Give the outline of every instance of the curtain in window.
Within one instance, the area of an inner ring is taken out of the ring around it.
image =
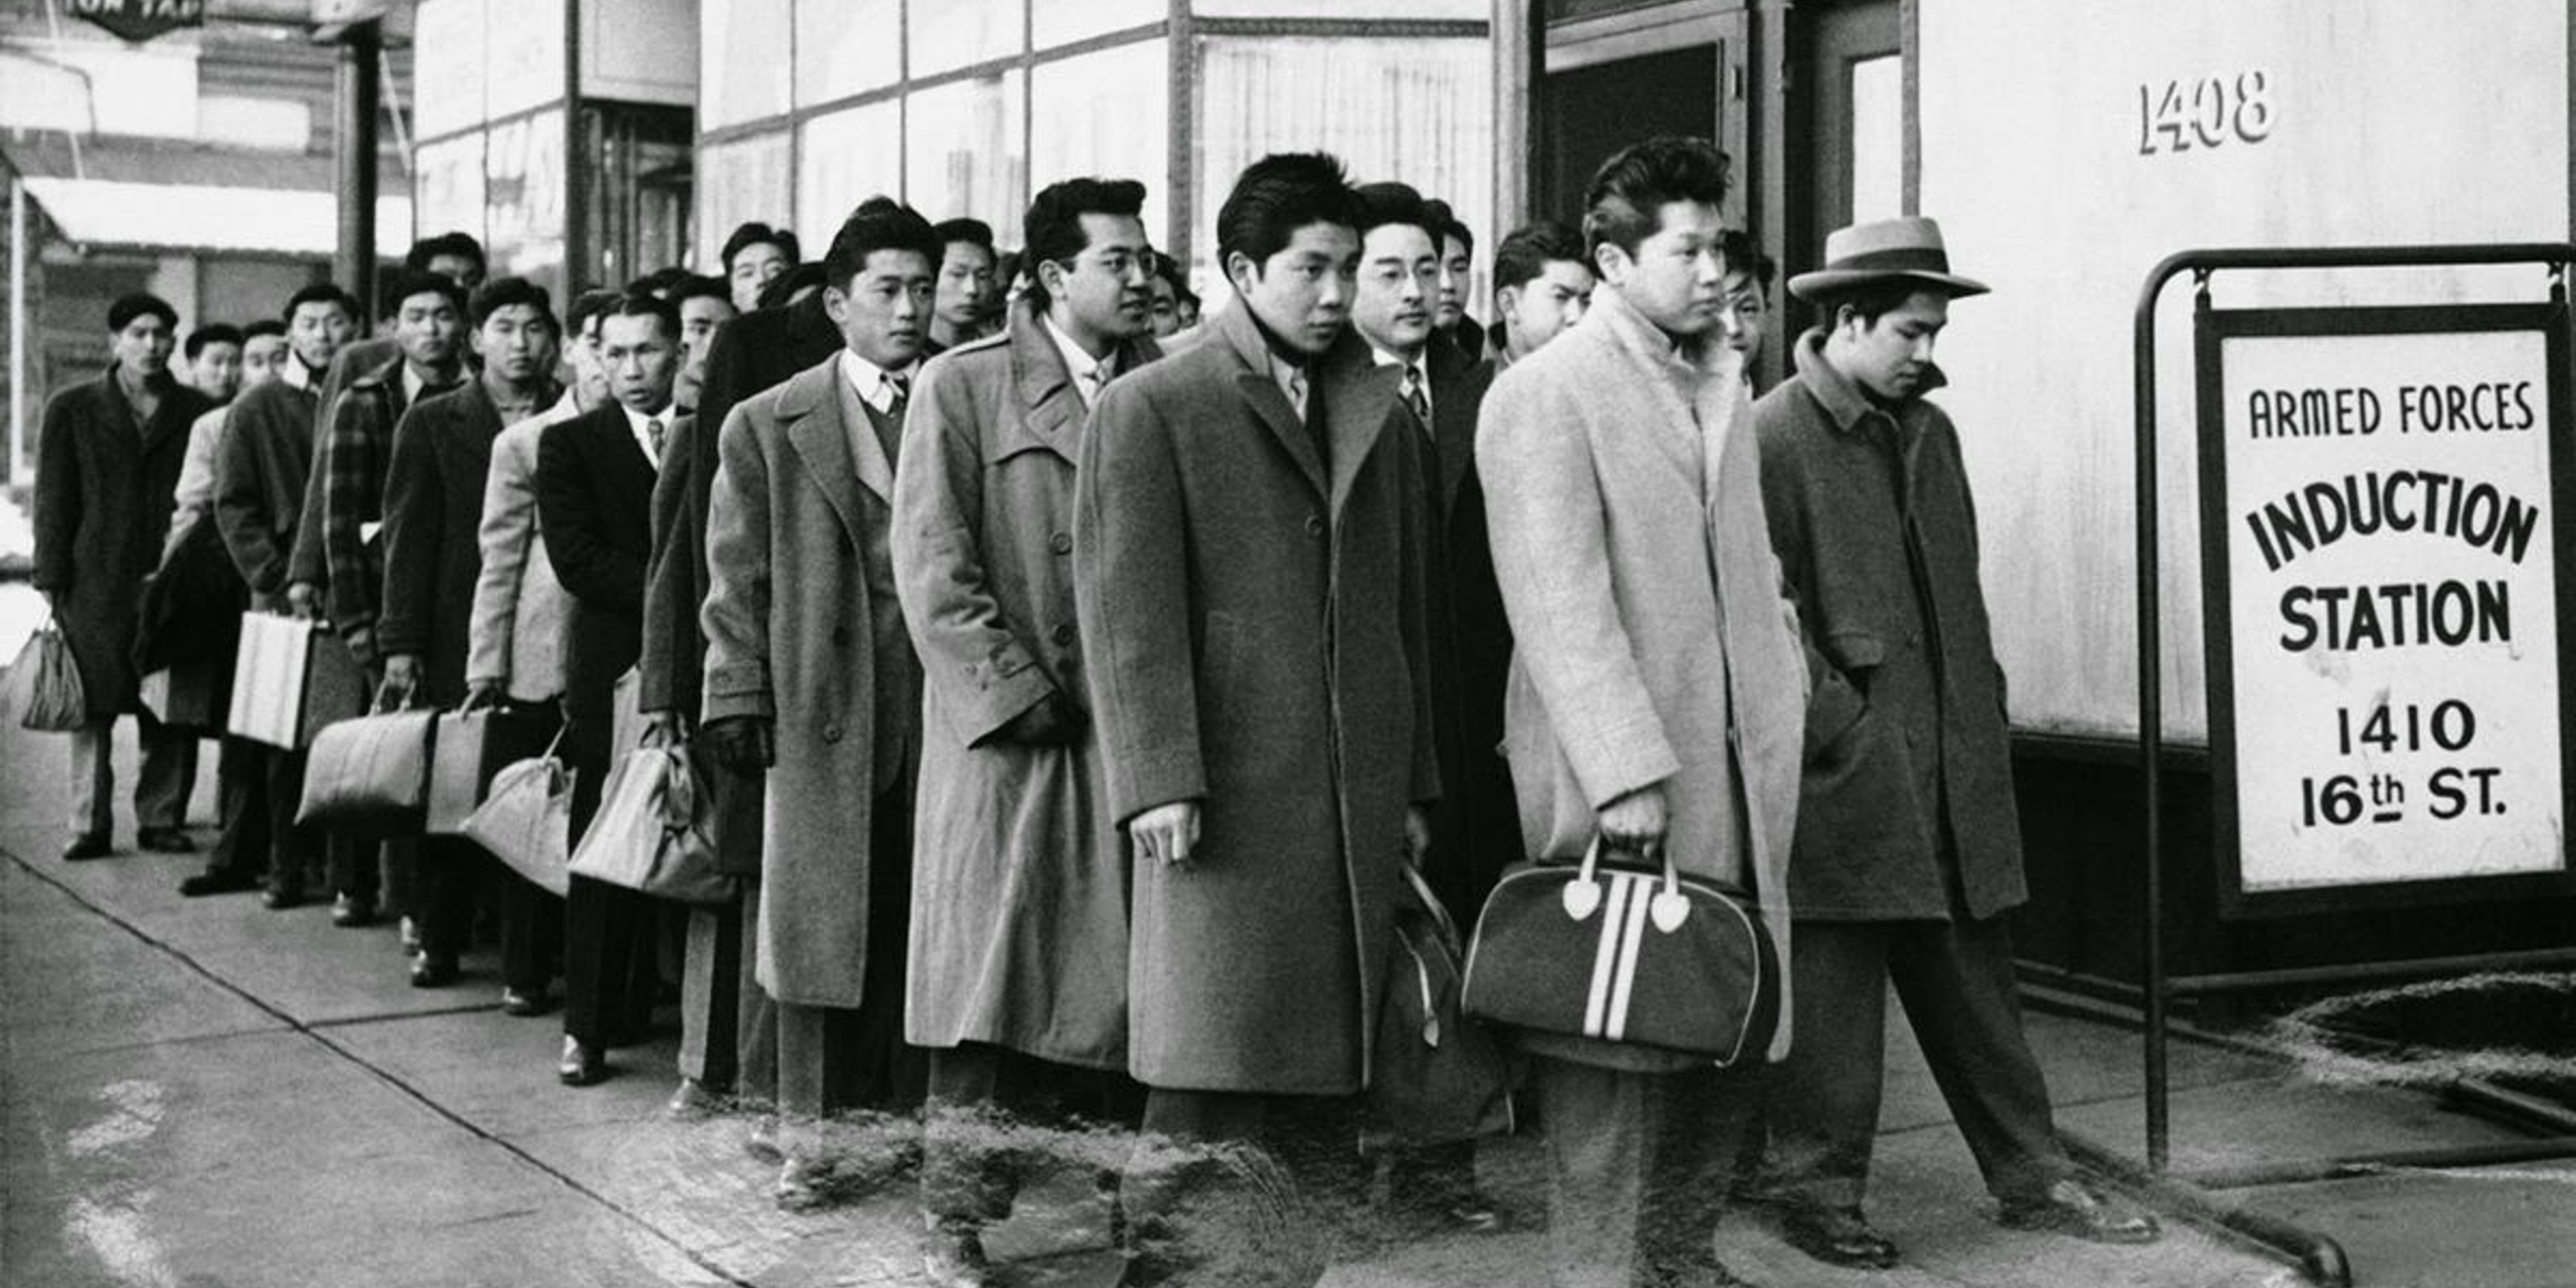
[[[1014,70],[996,77],[955,82],[910,94],[906,108],[906,200],[932,222],[965,215],[992,223],[1005,243],[1012,241],[1027,204],[1026,84],[1023,73]]]
[[[1147,235],[1158,246],[1167,245],[1170,203],[1168,122],[1170,107],[1167,40],[1155,39],[1039,65],[1033,70],[1029,181],[1032,193],[1062,179],[1085,176],[1137,179],[1149,188],[1144,217]],[[1016,227],[1007,240],[1018,240]]]
[[[699,272],[720,273],[719,255],[724,241],[739,224],[754,220],[775,225],[789,221],[792,201],[789,135],[782,131],[697,150],[695,184],[698,208],[695,261]],[[813,229],[792,225],[817,258],[830,235],[827,229],[818,240]]]

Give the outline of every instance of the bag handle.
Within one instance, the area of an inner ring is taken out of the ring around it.
[[[1437,932],[1444,942],[1454,949],[1461,949],[1463,942],[1454,920],[1444,905],[1436,896],[1423,874],[1410,861],[1399,863],[1404,881],[1433,921]]]
[[[1658,841],[1647,845],[1645,857],[1660,859],[1662,888],[1650,900],[1650,915],[1658,929],[1668,933],[1678,929],[1689,917],[1689,900],[1680,891],[1677,867],[1667,846]],[[1599,859],[1608,842],[1597,830],[1580,864],[1576,879],[1562,888],[1561,896],[1567,915],[1580,922],[1599,909],[1605,896],[1598,875]]]

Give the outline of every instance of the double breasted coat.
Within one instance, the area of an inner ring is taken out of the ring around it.
[[[1982,593],[1975,514],[1956,431],[1941,408],[1918,397],[1888,409],[1872,402],[1822,358],[1820,332],[1810,332],[1795,349],[1796,375],[1754,405],[1767,511],[1777,550],[1824,660],[1864,701],[1817,732],[1818,747],[1807,769],[1791,881],[1793,906],[1801,920],[1949,919],[1956,909],[1982,920],[2021,904],[2026,891],[2003,686]]]
[[[424,399],[408,410],[395,429],[385,495],[385,584],[376,642],[381,654],[417,654],[421,660],[421,699],[439,707],[453,706],[464,698],[473,601],[482,563],[478,535],[495,442],[504,429],[501,414],[479,378],[450,393]],[[538,402],[551,402],[555,390],[539,389]]]
[[[1071,559],[1075,475],[1088,410],[1040,316],[1026,303],[1016,308],[1005,333],[950,350],[924,365],[909,412],[896,483],[892,547],[908,625],[923,663],[925,691],[906,1010],[906,1040],[930,1048],[982,1041],[1062,1063],[1116,1071],[1125,1069],[1128,886],[1125,848],[1108,814],[1097,746],[1088,730],[1068,744],[1035,746],[1006,739],[1005,726],[1050,695],[1088,706]],[[1112,370],[1125,374],[1156,355],[1150,339],[1120,350]]]
[[[1759,459],[1739,357],[1720,343],[1676,347],[1614,290],[1602,289],[1578,326],[1499,373],[1483,406],[1477,444],[1495,568],[1516,643],[1506,707],[1506,741],[1526,842],[1535,857],[1579,858],[1597,834],[1597,811],[1632,791],[1660,784],[1667,806],[1666,850],[1682,871],[1743,886],[1755,896],[1784,961],[1790,950],[1788,869],[1806,719],[1807,667],[1763,513]],[[1785,1056],[1790,1038],[1786,999],[1771,1058]]]
[[[918,695],[918,665],[910,639],[871,585],[868,563],[891,559],[887,547],[894,469],[871,426],[849,427],[842,411],[844,382],[837,353],[766,392],[735,405],[721,434],[707,529],[709,591],[699,618],[707,641],[702,720],[750,717],[773,721],[777,759],[766,776],[757,960],[757,981],[780,1004],[857,1009],[902,982],[871,977],[872,864],[909,862],[909,855],[875,855],[871,838],[883,787],[902,780],[910,764],[879,764],[880,755],[916,755],[918,729],[878,729],[880,685]]]
[[[136,709],[139,682],[129,656],[138,628],[138,597],[144,578],[156,568],[169,528],[174,494],[192,425],[212,404],[162,372],[149,379],[159,403],[148,423],[140,419],[111,372],[65,390],[48,401],[42,422],[33,519],[35,588],[49,594],[83,686],[86,709],[95,720]]]
[[[1154,1088],[1344,1095],[1365,1086],[1405,849],[1406,808],[1438,797],[1425,636],[1425,481],[1419,431],[1396,398],[1397,371],[1373,367],[1365,341],[1350,333],[1308,373],[1322,424],[1303,420],[1271,371],[1272,356],[1248,307],[1237,301],[1200,344],[1111,384],[1088,423],[1077,480],[1075,584],[1112,817],[1120,823],[1169,802],[1199,801],[1202,834],[1186,866],[1136,862],[1129,978],[1130,1072]]]

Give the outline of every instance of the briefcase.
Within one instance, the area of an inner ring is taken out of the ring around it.
[[[322,730],[309,749],[297,823],[349,836],[382,839],[419,834],[424,822],[437,711],[409,706],[338,722]]]
[[[1461,1009],[1461,941],[1453,921],[1421,875],[1408,864],[1403,869],[1411,897],[1395,909],[1395,938],[1379,1020],[1367,1100],[1371,1144],[1419,1147],[1452,1143],[1513,1130],[1509,1067],[1498,1039]]]
[[[143,675],[138,689],[141,703],[167,730],[213,737],[225,732],[231,674],[223,664],[208,659],[180,663]]]
[[[464,823],[463,834],[499,859],[515,873],[558,897],[568,891],[569,816],[574,774],[557,756],[551,743],[541,756],[505,765],[492,779],[485,800]]]
[[[648,736],[645,745],[625,754],[603,786],[600,805],[571,855],[571,873],[680,902],[711,904],[730,903],[739,889],[735,878],[716,871],[712,823],[715,803],[689,745],[662,745]]]
[[[1464,1007],[1467,1014],[1496,1024],[1683,1053],[1725,1066],[1764,1056],[1777,1025],[1782,987],[1778,954],[1751,898],[1733,886],[1679,874],[1667,852],[1654,867],[1605,864],[1598,839],[1579,864],[1538,861],[1508,868],[1481,911],[1465,972]]]
[[[487,707],[440,714],[435,722],[429,791],[424,814],[424,831],[431,835],[463,835],[466,820],[484,800],[493,778],[503,766],[544,753],[559,723],[548,709],[537,707]]]
[[[324,727],[366,713],[369,689],[365,674],[344,643],[325,623],[269,613],[244,613],[225,732],[288,751],[311,746]]]

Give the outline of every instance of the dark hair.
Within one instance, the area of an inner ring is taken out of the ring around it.
[[[1755,245],[1747,232],[1730,228],[1721,234],[1718,253],[1730,272],[1743,272],[1754,278],[1760,291],[1767,297],[1776,271],[1775,263]]]
[[[664,339],[677,343],[682,335],[676,305],[651,293],[629,292],[616,296],[601,313],[603,320],[612,317],[650,317],[658,322]]]
[[[934,229],[943,249],[948,245],[962,242],[980,247],[989,254],[995,251],[994,233],[989,224],[973,218],[959,217],[938,222]]]
[[[580,293],[575,297],[569,309],[566,320],[568,334],[577,337],[584,333],[591,319],[611,311],[622,297],[619,292],[601,289],[594,289]]]
[[[1440,235],[1440,225],[1432,219],[1431,206],[1416,189],[1400,182],[1376,182],[1357,187],[1360,215],[1356,229],[1362,236],[1379,227],[1389,225],[1409,225],[1421,228],[1434,242],[1434,254],[1438,252],[1437,242]]]
[[[765,243],[776,246],[791,265],[801,260],[801,250],[796,234],[784,228],[775,228],[758,220],[740,224],[727,238],[720,253],[719,266],[728,274],[734,259],[740,252],[751,246]]]
[[[193,362],[207,346],[219,343],[230,344],[238,348],[245,342],[241,329],[230,324],[217,322],[200,326],[189,333],[184,342],[183,349],[184,356]]]
[[[301,288],[292,295],[280,316],[283,322],[291,322],[297,310],[306,304],[319,303],[337,305],[353,324],[363,315],[359,305],[345,290],[332,282],[316,282]]]
[[[1900,277],[1889,277],[1862,282],[1840,290],[1811,296],[1811,301],[1818,309],[1824,325],[1829,329],[1837,323],[1842,309],[1850,307],[1864,324],[1874,326],[1882,315],[1902,306],[1917,293],[1936,289],[1922,282]]]
[[[1588,187],[1583,228],[1587,258],[1605,244],[1616,245],[1633,255],[1644,240],[1658,231],[1661,207],[1676,200],[1720,205],[1730,188],[1730,164],[1726,155],[1705,139],[1661,135],[1617,152],[1602,164]]]
[[[1467,226],[1455,216],[1453,207],[1445,200],[1433,198],[1425,200],[1426,216],[1432,223],[1431,231],[1436,239],[1455,238],[1472,254],[1475,246],[1475,238]]]
[[[1156,251],[1154,273],[1173,289],[1176,306],[1183,303],[1196,307],[1200,302],[1199,297],[1190,288],[1185,272],[1179,262],[1167,253]]]
[[[711,298],[725,301],[730,307],[731,295],[728,283],[722,278],[692,274],[686,276],[669,290],[667,297],[675,309],[694,298]]]
[[[1067,264],[1089,246],[1089,236],[1082,224],[1081,215],[1097,214],[1115,217],[1140,217],[1147,191],[1143,183],[1133,180],[1081,177],[1054,183],[1038,193],[1027,210],[1024,228],[1026,243],[1011,271],[1027,273],[1026,297],[1040,313],[1050,307],[1051,300],[1037,269],[1043,263]]]
[[[825,284],[844,289],[864,267],[870,255],[882,251],[910,251],[920,253],[934,272],[943,260],[945,243],[931,224],[915,211],[882,197],[863,204],[838,230],[825,256]]]
[[[132,292],[119,297],[111,304],[107,316],[110,332],[121,332],[141,316],[150,315],[160,318],[165,326],[175,331],[178,324],[177,312],[169,303],[157,296],[146,292]]]
[[[1522,286],[1541,275],[1548,263],[1561,261],[1576,262],[1589,268],[1581,235],[1560,221],[1542,220],[1516,229],[1505,237],[1496,249],[1493,270],[1493,287],[1495,291]]]
[[[520,276],[505,276],[488,280],[474,292],[467,312],[470,326],[478,330],[493,315],[505,307],[532,306],[547,328],[552,331],[556,325],[550,294],[541,286]]]
[[[241,329],[244,344],[261,337],[273,337],[284,338],[286,334],[285,324],[277,319],[264,318],[250,322]]]
[[[756,306],[763,309],[782,307],[790,303],[798,292],[810,289],[818,289],[827,284],[827,275],[824,264],[808,261],[800,263],[764,286],[755,302]]]
[[[461,231],[452,231],[415,241],[405,256],[404,267],[413,272],[426,272],[434,259],[444,256],[460,257],[472,261],[479,275],[489,268],[483,247],[477,239]]]
[[[398,312],[403,301],[420,294],[433,293],[443,296],[461,316],[467,312],[467,297],[464,288],[445,276],[423,270],[407,269],[390,275],[383,287],[381,297],[389,313]]]
[[[1218,260],[1221,267],[1239,253],[1260,266],[1286,246],[1297,230],[1321,221],[1357,229],[1361,219],[1361,198],[1349,183],[1341,161],[1327,152],[1271,154],[1245,168],[1217,214]]]

